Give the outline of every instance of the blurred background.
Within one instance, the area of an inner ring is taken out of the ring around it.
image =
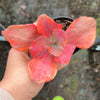
[[[69,64],[69,65],[60,71],[58,73],[54,80],[50,82],[46,83],[43,89],[33,100],[52,100],[52,98],[58,95],[58,96],[62,96],[65,100],[100,100],[100,51],[100,45],[99,47],[100,41],[100,0],[0,0],[0,32],[3,30],[8,26],[14,24],[21,24],[32,23],[36,20],[39,15],[44,13],[48,15],[52,18],[59,16],[66,16],[71,17],[75,19],[81,16],[90,16],[95,18],[97,22],[97,39],[98,39],[94,46],[88,50],[81,50],[74,55],[71,60]],[[5,69],[8,52],[11,47],[10,47],[9,43],[2,41],[0,41],[0,79],[2,79]]]

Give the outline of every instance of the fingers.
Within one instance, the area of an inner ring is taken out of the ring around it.
[[[20,58],[25,57],[25,59],[30,60],[30,58],[28,56],[28,51],[22,52],[20,52],[12,48],[9,52],[8,58],[14,60],[11,58],[18,59],[22,59]]]
[[[28,55],[26,53],[22,52],[20,52],[12,48],[9,52],[7,64],[7,66],[11,67],[15,67],[18,66],[16,67],[23,66],[27,66],[30,59]]]
[[[30,60],[30,59],[25,53],[17,51],[18,50],[13,49],[12,48],[9,52],[7,63],[6,69],[5,73],[4,78],[8,78],[8,76],[10,80],[11,76],[13,78],[20,78],[21,76],[21,74],[22,76],[24,72],[24,75],[29,76],[28,73],[29,75],[28,70],[28,64]],[[28,74],[25,74],[26,73]]]
[[[40,83],[32,82],[32,87],[31,88],[32,90],[30,94],[31,95],[33,96],[31,97],[35,97],[40,91],[43,87],[44,85],[44,83]]]

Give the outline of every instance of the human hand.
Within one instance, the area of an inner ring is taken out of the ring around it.
[[[40,84],[32,81],[30,78],[28,70],[28,63],[30,59],[28,55],[26,53],[17,51],[15,49],[11,49],[9,53],[8,58],[7,65],[4,77],[0,83],[0,87],[4,89],[10,93],[14,98],[16,100],[30,100],[38,94],[38,93],[42,88],[44,84],[42,83]]]

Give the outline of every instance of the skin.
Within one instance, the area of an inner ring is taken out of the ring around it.
[[[30,59],[28,55],[26,55],[28,54],[24,52],[20,52],[14,49],[11,49],[9,53],[8,58],[6,69],[5,74],[1,82],[0,83],[0,88],[2,88],[9,92],[12,95],[15,100],[30,100],[37,95],[42,88],[44,84],[42,82],[41,84],[39,83],[33,82],[30,78],[28,70],[28,63]]]

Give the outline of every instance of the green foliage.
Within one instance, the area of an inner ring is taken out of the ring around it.
[[[64,100],[64,98],[60,96],[56,96],[51,100]]]

